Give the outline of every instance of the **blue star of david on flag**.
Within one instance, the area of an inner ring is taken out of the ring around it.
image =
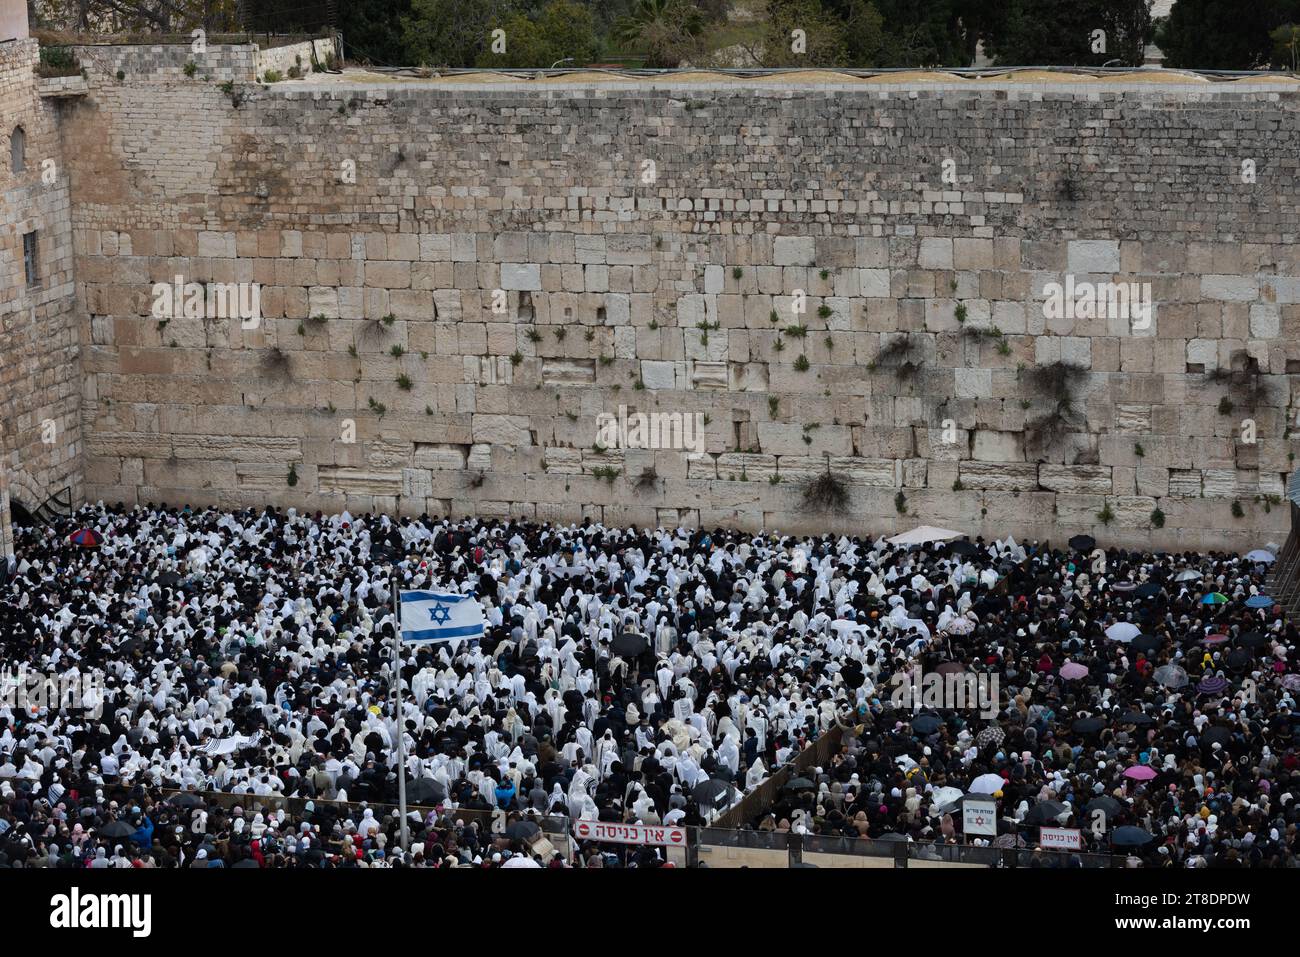
[[[484,619],[481,605],[472,594],[456,594],[425,591],[403,591],[400,596],[401,641],[409,643],[443,642],[482,637],[484,633]]]

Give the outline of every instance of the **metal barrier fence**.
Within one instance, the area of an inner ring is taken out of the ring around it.
[[[691,828],[687,852],[688,863],[717,867],[776,868],[787,867],[875,867],[900,869],[936,867],[1092,869],[1123,868],[1127,862],[1123,856],[1091,853],[985,847],[967,845],[816,835],[803,835],[787,832],[739,831],[716,828]]]
[[[1068,868],[1108,868],[1125,866],[1125,857],[1090,853],[1000,848],[821,835],[802,835],[790,832],[733,829],[725,826],[686,827],[687,845],[662,849],[667,859],[681,865],[716,868],[869,867],[897,868],[956,867],[1012,868],[1023,867]],[[240,805],[250,812],[283,809],[298,816],[306,812],[309,800],[317,811],[330,806],[341,817],[359,817],[364,807],[371,809],[378,820],[397,810],[395,804],[380,802],[344,802],[274,795],[266,796],[207,791],[184,792],[163,789],[164,797],[187,793],[227,809]],[[563,858],[571,861],[578,842],[572,835],[572,820],[563,816],[528,817],[540,828],[542,835]],[[508,813],[498,810],[490,811],[460,808],[449,814],[450,819],[479,824],[483,833],[505,838]],[[637,849],[635,845],[586,841],[623,858]],[[408,806],[423,817],[436,810],[432,807]]]

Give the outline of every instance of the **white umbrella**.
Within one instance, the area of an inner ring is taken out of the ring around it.
[[[931,797],[933,806],[940,807],[953,803],[961,799],[963,795],[960,789],[949,786],[936,789],[932,792]]]
[[[516,854],[503,864],[501,868],[536,868],[540,869],[541,865],[531,858],[525,855],[520,854]]]
[[[1250,561],[1260,563],[1272,563],[1276,561],[1276,557],[1272,552],[1262,549],[1256,549],[1247,553],[1245,558]]]
[[[924,525],[888,539],[888,543],[892,545],[906,545],[923,544],[947,541],[961,537],[963,533],[928,525]]]
[[[967,792],[969,794],[986,794],[991,795],[1005,787],[1005,781],[999,774],[987,773],[976,778],[971,784]]]
[[[1197,580],[1203,577],[1199,571],[1188,569],[1181,572],[1176,576],[1175,581],[1181,582]]]
[[[1106,636],[1112,640],[1124,643],[1131,641],[1141,633],[1139,628],[1135,625],[1129,622],[1120,622],[1113,625],[1105,631]]]

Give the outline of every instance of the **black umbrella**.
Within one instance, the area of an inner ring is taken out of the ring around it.
[[[1073,537],[1069,539],[1069,546],[1078,551],[1090,551],[1094,549],[1096,545],[1096,540],[1092,536],[1081,534]]]
[[[1156,650],[1162,646],[1163,640],[1155,635],[1143,634],[1134,639],[1129,646],[1134,650],[1148,653]]]
[[[540,828],[535,822],[527,820],[519,820],[507,826],[505,832],[508,837],[513,840],[525,840],[540,832]]]
[[[620,657],[635,657],[646,651],[649,647],[649,639],[644,635],[633,632],[624,632],[611,640],[611,650]]]
[[[1091,800],[1086,806],[1086,811],[1090,814],[1097,810],[1101,810],[1107,818],[1112,818],[1118,815],[1122,811],[1123,807],[1116,799],[1107,795],[1102,795]]]
[[[1162,586],[1154,582],[1148,582],[1139,586],[1133,593],[1136,597],[1144,599],[1154,597],[1160,594],[1163,590]]]
[[[1225,747],[1231,738],[1231,731],[1227,728],[1220,726],[1209,727],[1201,736],[1200,740],[1202,747],[1209,749],[1216,743]]]
[[[125,838],[135,833],[136,828],[124,821],[120,820],[115,820],[98,829],[98,834],[103,837],[112,838]]]
[[[203,805],[203,800],[194,794],[186,792],[175,794],[167,799],[167,803],[182,808],[191,808]]]
[[[803,777],[795,777],[789,781],[784,785],[783,790],[789,791],[812,790],[815,786],[812,781]]]
[[[977,554],[980,550],[978,546],[968,540],[960,540],[949,544],[949,551],[954,554],[969,555]]]
[[[1244,671],[1250,666],[1253,660],[1252,655],[1246,650],[1238,648],[1233,650],[1226,655],[1225,661],[1229,669],[1236,671]]]
[[[1141,726],[1148,726],[1155,723],[1156,719],[1149,715],[1142,712],[1127,712],[1119,716],[1118,721],[1122,724],[1131,724]]]
[[[1105,720],[1099,717],[1090,717],[1076,720],[1072,726],[1073,730],[1080,733],[1094,733],[1098,732],[1104,728],[1106,724]]]
[[[913,719],[911,723],[913,730],[921,734],[931,734],[940,728],[943,724],[942,720],[939,716],[931,714],[924,714]]]
[[[1153,835],[1137,826],[1124,826],[1115,829],[1112,833],[1112,845],[1117,846],[1140,846],[1149,842],[1153,839]]]
[[[1270,639],[1265,633],[1257,630],[1254,630],[1240,635],[1236,640],[1235,644],[1240,647],[1245,648],[1255,648],[1260,647],[1268,643]]]
[[[717,804],[725,797],[736,791],[735,786],[729,782],[716,778],[711,778],[693,787],[692,795],[699,804],[712,806]]]
[[[181,582],[182,578],[176,571],[165,571],[158,575],[156,581],[163,587],[173,587]]]
[[[1024,820],[1025,824],[1036,825],[1048,824],[1054,825],[1058,817],[1069,810],[1067,805],[1060,802],[1047,800],[1038,802],[1029,811]]]
[[[446,796],[445,787],[435,779],[426,777],[413,782],[408,785],[407,796],[412,803],[419,804],[441,802]]]

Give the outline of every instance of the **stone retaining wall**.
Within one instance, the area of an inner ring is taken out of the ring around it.
[[[0,44],[0,272],[0,556],[10,553],[9,496],[34,509],[65,486],[72,486],[74,496],[80,496],[80,402],[82,386],[79,361],[79,320],[74,293],[73,256],[68,177],[59,136],[60,99],[40,97],[34,68],[39,52],[34,38]],[[24,234],[37,234],[38,283],[28,286],[24,264]],[[18,127],[25,138],[24,169],[16,173],[12,167],[12,141]]]
[[[1104,542],[1243,548],[1284,537],[1286,510],[1273,506],[1294,453],[1292,376],[1300,370],[1300,270],[1296,249],[1297,98],[1291,87],[956,84],[718,89],[665,80],[617,85],[299,82],[227,95],[197,79],[99,85],[69,116],[79,287],[83,303],[89,497],[570,520],[889,531],[927,522],[974,532],[1057,538],[1089,530]],[[150,316],[153,283],[183,281],[259,283],[263,320],[253,330],[231,320]],[[1065,281],[1150,283],[1156,309],[1150,320],[1045,317],[1044,291]],[[612,448],[598,436],[598,416],[619,411],[702,416],[704,452]],[[808,511],[801,489],[828,464],[849,488],[843,512]]]

